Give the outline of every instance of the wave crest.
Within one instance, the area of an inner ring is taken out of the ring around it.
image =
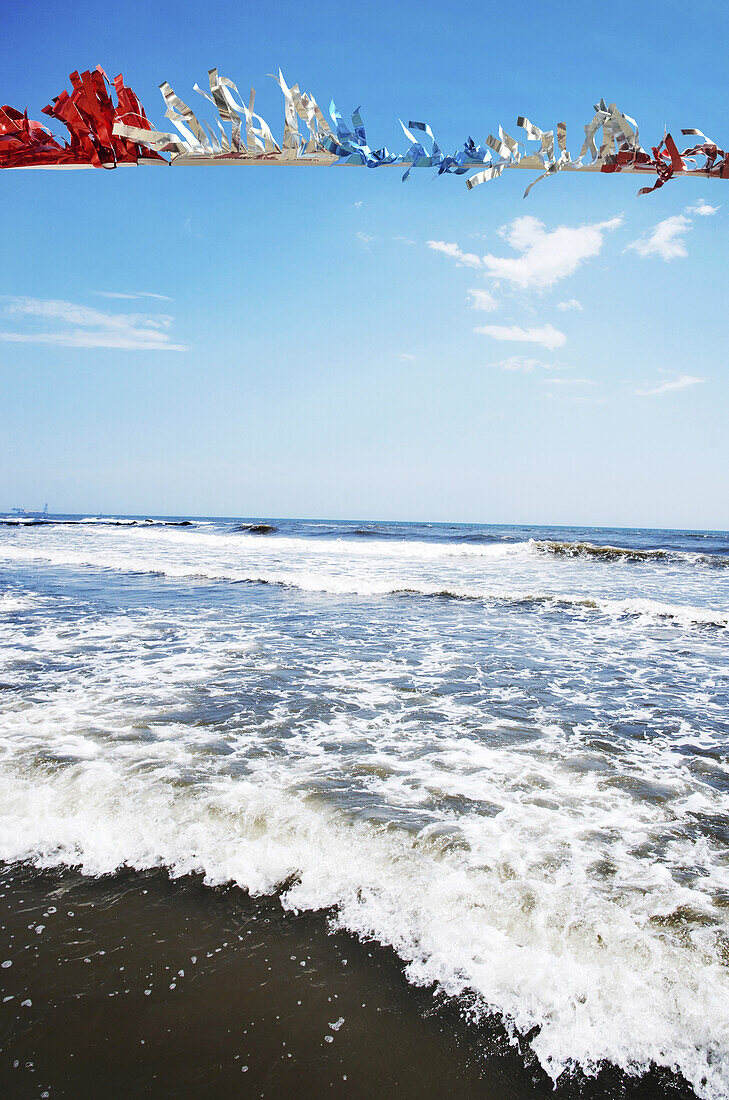
[[[646,562],[671,562],[711,566],[721,568],[729,567],[729,556],[704,554],[696,552],[670,550],[665,548],[651,548],[647,549],[594,544],[587,542],[577,542],[546,540],[530,540],[529,545],[536,552],[567,558],[577,558],[607,562],[641,563]]]

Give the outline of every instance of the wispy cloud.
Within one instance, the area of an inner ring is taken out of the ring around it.
[[[174,319],[166,315],[132,314],[112,314],[63,300],[16,297],[7,299],[6,316],[22,323],[35,326],[35,330],[0,331],[0,340],[7,342],[41,344],[80,348],[104,348],[137,351],[185,351],[187,346],[172,343],[169,331]]]
[[[688,254],[685,238],[693,226],[692,218],[687,215],[694,215],[702,217],[711,216],[717,213],[719,208],[710,205],[702,200],[698,200],[693,204],[685,207],[683,213],[671,216],[657,223],[651,231],[629,244],[624,251],[634,251],[643,258],[657,256],[666,261],[678,258],[685,258]]]
[[[565,344],[566,340],[566,335],[549,324],[539,327],[524,328],[519,326],[503,326],[495,325],[476,327],[474,331],[497,340],[535,343],[548,349],[553,350]]]
[[[198,239],[202,239],[203,235],[199,230],[197,230],[193,224],[192,218],[188,216],[185,219],[182,226],[183,232]]]
[[[481,267],[481,258],[475,254],[462,251],[457,244],[441,241],[430,240],[426,242],[428,247],[449,257],[456,260],[458,266],[466,266],[474,268]]]
[[[543,380],[545,384],[554,385],[566,385],[570,386],[575,385],[583,385],[596,386],[601,384],[594,380],[583,378],[551,378]]]
[[[109,299],[116,299],[133,300],[143,298],[153,299],[165,301],[172,301],[173,299],[165,295],[149,292],[124,293],[118,292],[93,291],[94,295]]]
[[[623,224],[622,217],[615,217],[606,221],[574,227],[560,226],[548,232],[542,222],[531,214],[516,218],[501,234],[510,246],[522,255],[515,257],[504,257],[488,254],[482,258],[482,268],[493,278],[507,281],[521,290],[547,288],[574,273],[583,262],[599,254],[603,244],[605,233],[614,230]]]
[[[712,206],[703,200],[697,200],[696,202],[686,207],[684,212],[700,216],[713,216],[719,211],[720,207],[718,206]]]
[[[359,208],[363,205],[363,201],[361,200],[358,200],[354,201],[353,205],[355,208]]]
[[[679,214],[667,218],[656,224],[651,232],[628,245],[626,251],[634,251],[643,258],[658,256],[665,261],[686,257],[688,253],[685,243],[685,235],[691,227],[691,220],[683,214]]]
[[[535,370],[542,368],[547,370],[551,369],[549,365],[538,359],[521,356],[512,356],[508,358],[491,364],[494,367],[506,372],[512,372],[531,373]]]
[[[573,298],[557,303],[557,309],[564,312],[565,311],[574,310],[579,312],[583,312],[583,305],[577,300]]]
[[[483,288],[469,289],[468,294],[471,298],[471,304],[472,308],[479,311],[492,312],[498,308],[498,304],[496,300],[490,292]]]
[[[364,248],[369,249],[369,245],[375,238],[367,234],[360,230],[355,233],[357,238],[363,246]]]
[[[398,359],[402,361],[415,362],[417,357],[413,354],[405,352],[399,352],[398,355]]]
[[[704,383],[707,380],[691,375],[683,375],[665,382],[653,388],[645,390],[634,390],[635,396],[655,396],[669,392],[681,390],[695,385]]]

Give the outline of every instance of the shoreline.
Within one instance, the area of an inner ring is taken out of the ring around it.
[[[641,1078],[627,1078],[610,1067],[591,1080],[581,1075],[560,1079],[556,1089],[532,1057],[527,1059],[511,1044],[497,1017],[473,1022],[466,1006],[406,983],[403,965],[392,950],[328,929],[326,913],[284,913],[276,897],[252,898],[237,887],[207,887],[199,877],[171,880],[164,870],[141,872],[127,870],[102,878],[88,878],[73,870],[38,870],[32,866],[0,864],[0,929],[3,939],[0,979],[0,1091],[8,1097],[107,1096],[121,1089],[125,1096],[201,1096],[213,1089],[221,1096],[476,1097],[509,1100],[544,1097],[643,1100],[689,1100],[696,1094],[676,1076],[660,1070]]]

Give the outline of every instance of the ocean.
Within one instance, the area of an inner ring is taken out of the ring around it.
[[[729,1097],[729,534],[722,532],[209,518],[6,516],[0,524],[0,1081],[5,1095],[233,1095],[551,1096]]]

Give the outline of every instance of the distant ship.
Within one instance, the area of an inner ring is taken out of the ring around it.
[[[29,511],[23,508],[12,508],[10,512],[13,516],[22,517],[28,517],[32,518],[37,517],[44,517],[48,515],[48,503],[46,503],[42,512],[36,511]]]

